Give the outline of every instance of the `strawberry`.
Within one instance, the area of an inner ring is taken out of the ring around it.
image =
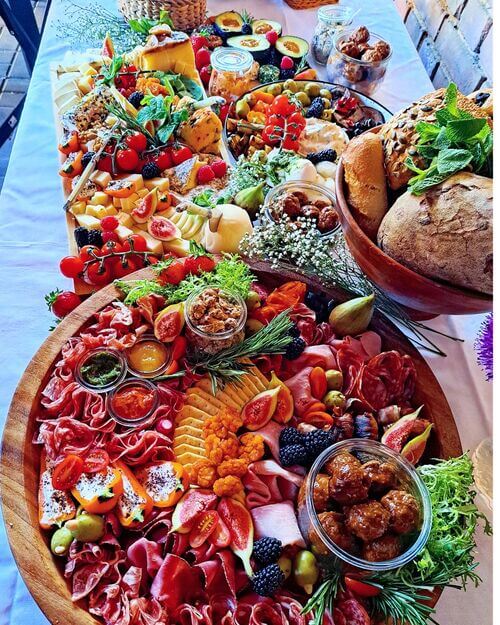
[[[210,64],[211,55],[209,50],[206,48],[201,48],[196,52],[195,59],[196,69],[200,70]]]
[[[265,34],[266,38],[271,45],[274,46],[279,38],[278,33],[274,30],[270,30]]]
[[[231,105],[229,104],[225,104],[220,107],[219,116],[219,117],[223,123],[224,123],[229,113],[229,110]]]
[[[211,165],[204,165],[198,170],[197,175],[197,180],[198,184],[206,184],[213,180],[216,176],[213,170]]]
[[[284,70],[293,69],[294,67],[294,62],[290,57],[286,56],[284,56],[281,61],[280,66],[280,68]]]
[[[209,65],[202,67],[199,71],[200,77],[204,85],[207,86],[209,84],[212,72],[212,69],[211,65]]]
[[[224,177],[227,171],[227,163],[221,159],[216,161],[211,165],[211,166],[216,178],[220,178]]]
[[[194,274],[196,275],[202,272],[211,272],[215,267],[215,261],[211,257],[204,255],[198,256],[189,256],[185,261],[185,269],[188,274]]]
[[[168,267],[162,270],[160,274],[158,279],[160,284],[164,285],[168,284],[175,285],[179,284],[186,276],[186,269],[183,261],[177,260],[173,260]]]
[[[208,46],[208,42],[207,38],[202,35],[198,34],[193,34],[191,37],[191,41],[193,49],[195,53],[202,48]]]

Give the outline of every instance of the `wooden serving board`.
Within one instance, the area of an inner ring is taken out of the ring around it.
[[[37,500],[40,454],[40,448],[32,443],[36,430],[36,408],[39,404],[41,392],[45,386],[62,347],[69,338],[78,333],[92,315],[121,296],[112,284],[94,294],[63,320],[44,342],[27,367],[14,394],[9,410],[3,437],[0,470],[0,492],[5,523],[11,548],[21,574],[36,602],[53,625],[95,625],[101,622],[88,613],[82,602],[75,604],[71,601],[69,588],[62,574],[60,563],[52,555],[48,546],[48,534],[39,529]],[[434,423],[434,432],[427,450],[428,457],[453,457],[462,454],[460,439],[452,413],[440,385],[425,360],[394,325],[376,313],[370,327],[381,335],[384,349],[395,349],[412,356],[417,372],[417,385],[414,397],[416,404],[425,404],[424,416]],[[311,288],[322,292],[339,301],[348,299],[342,291],[323,288],[315,281],[292,271],[282,270],[278,272],[263,263],[249,263],[256,274],[265,283],[272,287],[289,280],[303,280]],[[124,279],[128,280],[152,277],[152,270],[147,267]],[[437,600],[439,593],[435,593],[432,600],[433,605]]]

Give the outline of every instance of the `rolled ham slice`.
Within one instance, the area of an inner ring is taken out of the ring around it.
[[[266,536],[270,536],[279,539],[282,543],[283,547],[289,546],[294,546],[305,547],[306,546],[298,526],[293,504],[290,500],[285,502],[268,505],[252,509],[251,513],[254,524],[255,537],[260,538]]]

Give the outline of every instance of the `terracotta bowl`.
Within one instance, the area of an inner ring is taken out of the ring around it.
[[[425,319],[442,314],[451,315],[475,314],[491,311],[493,306],[492,296],[454,286],[425,277],[397,262],[385,253],[362,231],[352,214],[346,198],[344,183],[344,168],[342,159],[340,159],[336,175],[336,196],[339,219],[348,247],[353,257],[366,276],[398,303],[408,308],[411,318]]]

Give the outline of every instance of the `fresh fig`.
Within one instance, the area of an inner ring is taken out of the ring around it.
[[[161,216],[152,216],[147,222],[147,229],[150,235],[159,240],[166,241],[172,241],[170,240],[181,238],[181,232],[171,220]]]
[[[401,451],[401,455],[414,465],[416,465],[424,453],[427,441],[431,433],[433,425],[430,423],[426,428],[423,433],[408,441]]]
[[[264,327],[264,324],[260,321],[256,319],[247,319],[245,326],[245,331],[247,335],[253,335]]]
[[[344,408],[346,404],[346,399],[342,392],[335,390],[330,390],[323,398],[323,402],[328,409],[332,410],[336,408]]]
[[[203,512],[196,517],[194,525],[189,534],[189,543],[192,548],[195,549],[201,546],[212,534],[216,530],[219,518],[219,516],[216,510],[208,510]]]
[[[365,331],[368,327],[371,321],[373,315],[375,295],[372,294],[365,297],[355,298],[336,306],[331,312],[329,316],[329,322],[335,333],[340,336],[353,335],[357,335]]]
[[[250,578],[254,574],[250,564],[250,558],[253,548],[253,540],[254,530],[252,518],[246,506],[233,498],[223,497],[220,502],[217,510],[222,520],[229,530],[231,537],[231,541],[230,546],[232,551],[242,560],[245,571]]]
[[[184,326],[184,303],[182,302],[175,304],[171,304],[157,314],[154,323],[154,333],[156,338],[163,342],[172,342],[179,336]]]
[[[114,56],[115,51],[114,49],[114,45],[109,32],[107,32],[102,44],[101,53],[101,57],[107,58],[111,60]]]
[[[237,193],[234,199],[235,204],[248,211],[251,217],[255,216],[257,211],[264,202],[264,194],[263,189],[265,182],[262,182],[257,185],[242,190]]]
[[[258,394],[252,399],[246,403],[242,410],[242,414],[244,425],[247,429],[252,431],[257,430],[265,426],[273,416],[277,407],[278,400],[278,396],[280,392],[280,387],[276,387],[262,392]]]
[[[132,210],[131,215],[134,220],[139,223],[146,223],[153,215],[157,207],[158,203],[158,191],[156,187],[143,198],[136,207]]]
[[[413,430],[415,420],[416,421],[423,406],[421,406],[413,412],[401,418],[388,428],[384,433],[382,437],[381,442],[395,451],[399,453],[402,449],[405,442]]]
[[[285,424],[292,418],[294,409],[294,403],[292,393],[288,388],[276,375],[273,370],[269,385],[269,389],[279,388],[276,408],[272,418],[277,422],[281,424]]]
[[[177,532],[183,534],[190,532],[194,525],[196,517],[202,512],[207,510],[214,509],[217,502],[217,497],[211,490],[197,489],[189,489],[177,504],[172,515],[172,528],[169,532]]]

